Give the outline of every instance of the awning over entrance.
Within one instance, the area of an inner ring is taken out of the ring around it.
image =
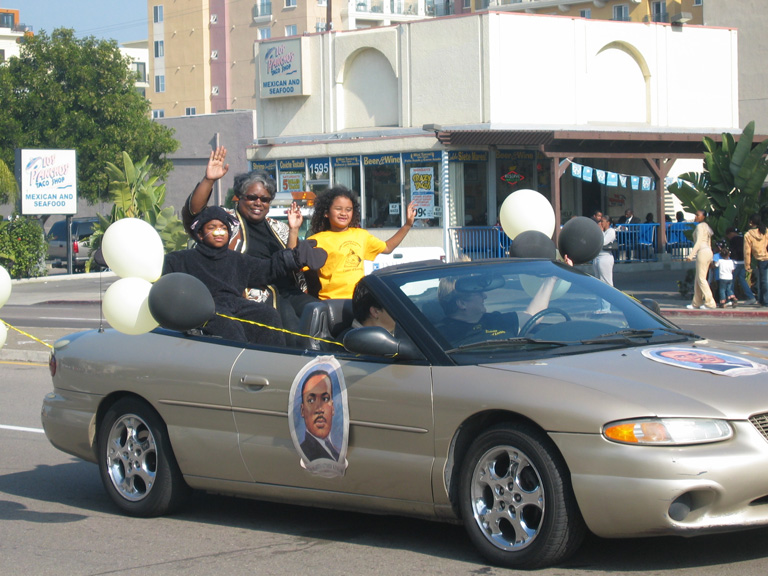
[[[656,180],[657,201],[656,214],[664,214],[664,181],[675,160],[683,158],[703,158],[705,150],[703,138],[708,137],[717,142],[722,142],[722,133],[691,131],[673,132],[591,130],[525,130],[498,128],[492,126],[453,128],[437,125],[428,124],[423,126],[424,131],[433,131],[438,141],[446,147],[467,146],[511,146],[534,149],[552,160],[552,199],[556,220],[555,235],[559,232],[561,207],[560,180],[574,158],[630,159],[643,160]],[[664,226],[660,226],[659,246],[665,246],[667,241]]]

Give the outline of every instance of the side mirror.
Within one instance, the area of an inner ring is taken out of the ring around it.
[[[405,360],[424,360],[423,354],[408,340],[402,340],[394,337],[384,328],[376,326],[353,329],[344,336],[343,343],[345,348],[349,351],[357,354],[374,356],[395,357]]]
[[[658,315],[662,315],[661,309],[659,303],[655,300],[650,298],[646,298],[641,300],[641,304],[650,310]]]

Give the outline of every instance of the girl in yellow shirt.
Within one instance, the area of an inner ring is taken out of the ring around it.
[[[414,223],[416,212],[413,202],[408,205],[406,215],[406,223],[386,242],[377,238],[365,230],[359,227],[361,215],[359,202],[355,194],[344,186],[336,186],[324,191],[316,200],[310,225],[311,239],[316,240],[318,246],[326,250],[328,257],[326,263],[318,272],[320,284],[319,299],[340,298],[351,298],[356,284],[364,275],[364,260],[374,260],[379,253],[389,254],[400,244]]]

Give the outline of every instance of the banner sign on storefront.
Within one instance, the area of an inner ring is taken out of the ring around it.
[[[21,212],[25,215],[48,215],[57,214],[69,215],[77,213],[77,163],[75,150],[36,149],[16,149],[16,170],[21,188]]]
[[[416,163],[441,162],[441,153],[434,151],[425,151],[423,152],[417,152],[403,153],[403,163]]]
[[[305,190],[304,181],[304,175],[300,173],[280,173],[280,192],[301,192]]]
[[[333,166],[334,168],[360,166],[360,156],[341,156],[332,158]]]
[[[275,170],[276,166],[276,160],[265,160],[261,161],[251,161],[251,170],[259,170],[271,172]]]
[[[278,166],[280,171],[299,171],[303,173],[305,169],[305,159],[284,159],[278,161]]]
[[[324,157],[322,158],[312,158],[307,160],[307,166],[309,173],[309,177],[311,180],[328,179],[330,172],[330,162],[328,157]]]
[[[488,151],[449,151],[449,161],[454,162],[488,162]]]
[[[435,194],[434,171],[433,167],[415,167],[410,169],[411,194],[416,210],[416,219],[430,219],[434,217]]]
[[[374,166],[383,165],[400,164],[400,154],[382,154],[380,155],[368,155],[362,157],[364,166]]]

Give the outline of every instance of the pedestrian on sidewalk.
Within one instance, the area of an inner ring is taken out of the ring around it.
[[[744,263],[744,237],[733,227],[726,228],[726,236],[734,265],[734,287],[740,287],[745,305],[754,305],[756,301],[751,287],[749,283],[746,279],[746,269]]]
[[[716,309],[717,306],[708,283],[708,272],[713,260],[713,252],[711,246],[713,231],[706,221],[706,210],[697,210],[694,222],[697,224],[693,234],[694,245],[687,261],[696,261],[696,270],[694,286],[694,294],[692,303],[687,306],[688,309]]]
[[[754,264],[751,269],[756,273],[757,281],[757,299],[759,304],[763,306],[768,306],[768,236],[766,233],[766,225],[763,223],[759,214],[755,213],[749,217],[749,228],[744,237],[744,260],[745,268],[749,269],[754,258]]]
[[[735,266],[734,262],[730,257],[730,251],[728,247],[724,245],[720,247],[720,257],[715,264],[719,273],[718,282],[719,300],[719,304],[721,308],[737,306],[738,301],[733,290],[733,273]]]

